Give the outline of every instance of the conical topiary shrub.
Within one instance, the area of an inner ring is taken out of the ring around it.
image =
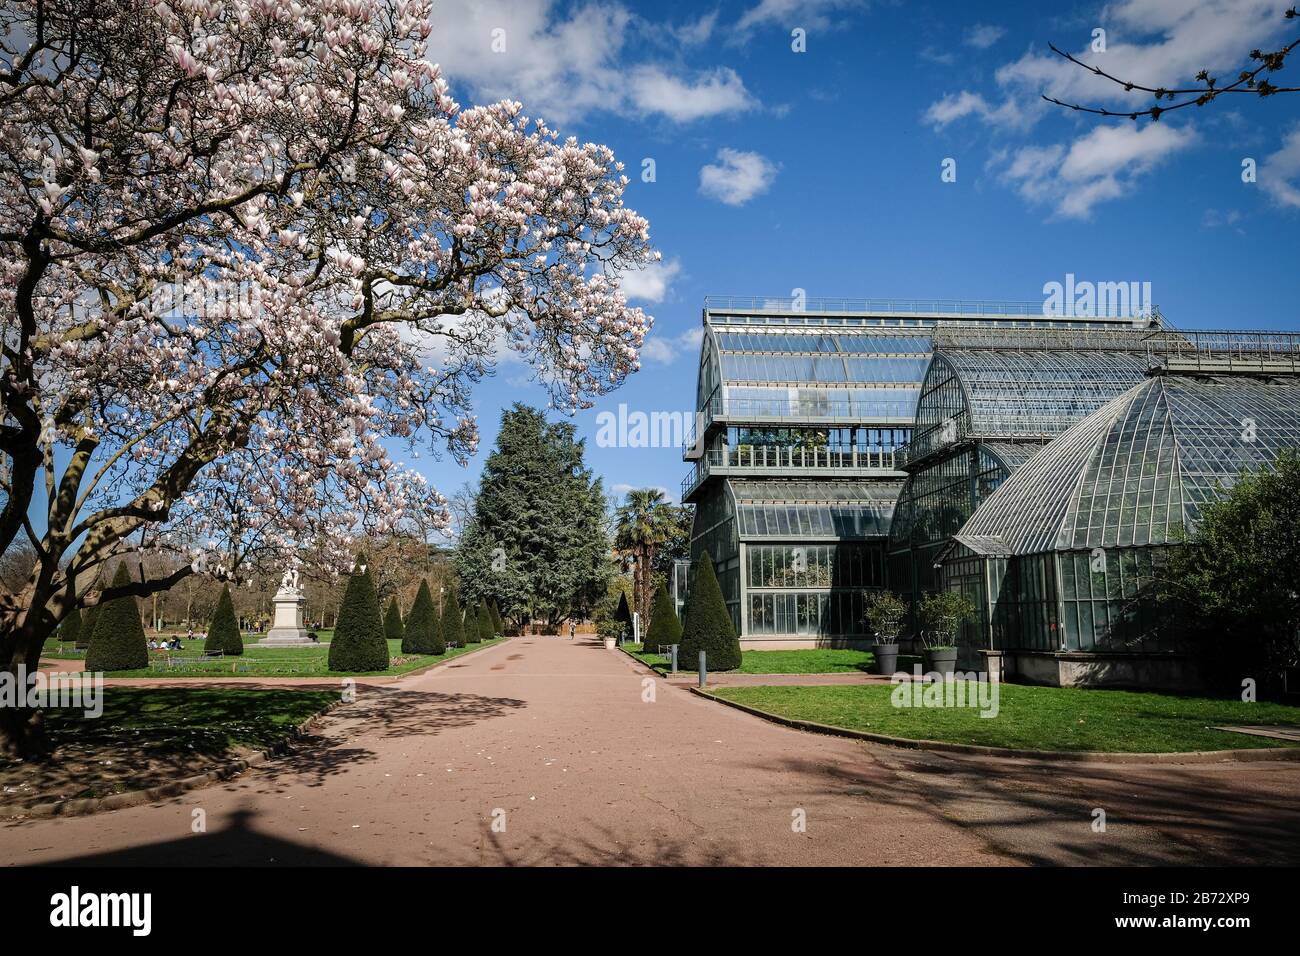
[[[82,618],[79,610],[75,605],[61,623],[58,630],[58,636],[61,643],[72,644],[76,647],[82,647]]]
[[[486,602],[481,600],[479,607],[478,617],[480,636],[480,640],[485,642],[493,640],[495,636],[495,629],[491,614]]]
[[[465,644],[477,644],[482,638],[482,628],[478,622],[478,607],[473,607],[465,612]]]
[[[86,656],[85,669],[91,672],[104,672],[148,668],[148,652],[147,643],[136,600],[133,596],[128,595],[109,601],[97,615]],[[118,568],[112,583],[114,587],[130,584],[131,578],[124,562]]]
[[[643,651],[650,653],[667,653],[671,645],[681,643],[682,626],[677,616],[673,601],[669,596],[666,587],[661,583],[657,590],[650,624],[644,642]]]
[[[441,654],[445,652],[436,610],[427,581],[422,580],[414,603],[407,619],[405,636],[402,647],[403,653],[434,654]]]
[[[384,619],[385,638],[390,641],[395,640],[404,642],[405,628],[396,595],[393,595],[390,600]],[[406,652],[405,643],[401,649]]]
[[[88,649],[100,611],[100,605],[96,604],[88,607],[82,616],[79,637],[77,643],[78,649]]]
[[[499,636],[505,636],[505,624],[495,600],[491,600],[488,606],[492,621],[495,634]]]
[[[725,671],[735,669],[741,662],[740,644],[718,582],[711,557],[706,551],[700,559],[694,582],[684,609],[684,619],[678,659],[685,667],[692,668],[697,665],[699,652],[705,651],[707,668],[711,671]]]
[[[621,625],[624,633],[629,634],[632,629],[632,615],[627,600],[626,593],[620,590],[620,595],[619,602],[614,615],[614,620]]]
[[[222,591],[208,629],[207,636],[204,646],[205,653],[221,652],[228,656],[243,655],[243,644],[228,585],[225,585]]]
[[[424,642],[421,646],[425,648],[424,653],[435,655],[441,655],[446,652],[447,644],[444,637],[442,621],[436,605],[431,601],[429,623],[426,633]]]
[[[339,608],[334,633],[329,646],[328,666],[331,671],[348,672],[380,671],[388,669],[390,661],[378,599],[365,557],[361,556],[349,581]]]
[[[447,598],[441,617],[442,633],[446,646],[451,647],[465,646],[464,624],[460,607],[455,591],[451,590]]]

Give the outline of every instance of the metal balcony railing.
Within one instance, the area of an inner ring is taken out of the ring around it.
[[[725,469],[758,475],[777,475],[788,478],[808,476],[821,472],[842,470],[846,471],[890,473],[897,473],[896,449],[854,449],[846,451],[825,446],[814,447],[760,446],[743,445],[733,448],[713,448],[705,451],[680,485],[684,499],[715,471]]]
[[[776,420],[797,425],[821,423],[836,425],[852,424],[859,427],[904,428],[913,424],[916,399],[889,401],[850,398],[843,400],[822,400],[811,396],[796,399],[766,398],[725,398],[715,392],[700,410],[687,430],[684,446],[687,458],[694,458],[699,453],[695,446],[698,439],[716,421],[726,419],[741,424],[748,422],[770,424]]]

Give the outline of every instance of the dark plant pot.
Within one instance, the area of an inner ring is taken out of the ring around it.
[[[935,672],[945,675],[953,673],[959,651],[955,648],[950,649],[925,649],[924,654],[924,664],[927,672]]]
[[[897,643],[876,643],[871,646],[875,658],[874,665],[875,674],[888,676],[893,675],[897,669],[897,662],[899,647]]]

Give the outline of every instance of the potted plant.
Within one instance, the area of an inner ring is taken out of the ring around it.
[[[906,605],[890,591],[881,590],[869,593],[866,597],[863,619],[869,631],[877,640],[872,645],[876,674],[891,675],[896,671],[899,647],[897,642],[900,625],[906,610]]]
[[[961,625],[974,614],[975,608],[967,598],[955,591],[945,591],[924,595],[919,604],[919,612],[922,625],[921,632],[925,669],[945,675],[953,672],[958,654],[957,635]]]

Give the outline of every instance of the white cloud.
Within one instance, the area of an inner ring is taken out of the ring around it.
[[[1197,137],[1191,128],[1154,124],[1141,127],[1126,124],[1097,127],[1073,142],[1068,149],[1059,144],[1022,147],[1010,153],[1010,162],[1003,161],[1002,177],[1031,203],[1052,205],[1057,215],[1066,218],[1087,219],[1096,204],[1121,197],[1131,191],[1137,180],[1173,154],[1190,146]]]
[[[659,335],[654,330],[647,336],[640,353],[642,360],[666,365],[671,364],[683,355],[693,355],[698,353],[702,337],[702,327],[694,327],[676,336]]]
[[[738,74],[730,68],[720,67],[691,81],[671,74],[657,66],[640,67],[631,73],[629,95],[636,107],[646,113],[659,113],[679,122],[687,122],[702,118],[752,109],[755,104]]]
[[[977,24],[966,32],[963,39],[964,44],[977,49],[988,49],[999,41],[1006,33],[1005,28],[995,25]]]
[[[647,264],[640,269],[622,273],[620,277],[622,290],[629,300],[639,300],[650,303],[658,303],[663,301],[667,294],[671,283],[681,271],[680,261],[674,259],[670,261],[661,261]]]
[[[1300,126],[1296,126],[1287,133],[1279,150],[1265,158],[1259,166],[1257,173],[1257,180],[1260,186],[1281,206],[1300,210]]]
[[[995,108],[980,94],[964,90],[959,93],[949,94],[931,104],[924,113],[924,119],[938,130],[957,120],[974,115],[993,125],[1011,128],[1027,126],[1031,114],[1021,109],[1018,103],[1012,98],[1007,98]]]
[[[740,206],[769,188],[777,173],[779,167],[758,153],[724,148],[719,150],[717,155],[718,165],[704,165],[700,171],[700,193],[729,205]]]
[[[669,31],[676,42],[691,46],[703,44],[709,40],[717,23],[719,13],[717,9],[701,16],[698,20],[675,27],[669,27]]]
[[[522,101],[530,114],[563,124],[600,111],[629,115],[660,114],[681,122],[748,109],[755,105],[736,72],[720,67],[697,75],[651,62],[633,63],[625,47],[644,23],[619,0],[599,0],[568,11],[567,19],[554,0],[441,0],[435,6],[427,56],[441,65],[449,79],[466,85],[473,99],[480,102],[508,98]],[[685,31],[681,42],[702,43],[712,31],[714,19],[706,16],[681,27],[657,24],[660,29]]]
[[[743,35],[758,27],[769,25],[777,25],[789,30],[799,27],[806,29],[823,29],[833,24],[831,14],[843,10],[863,9],[868,5],[866,0],[761,0],[758,4],[745,12],[737,24],[737,31]]]

